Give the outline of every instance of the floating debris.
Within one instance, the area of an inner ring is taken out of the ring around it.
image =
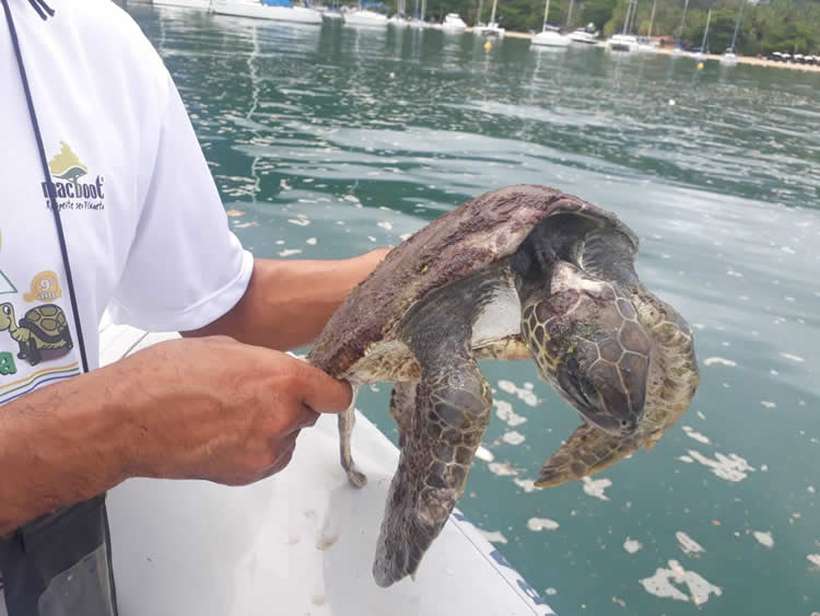
[[[526,422],[528,419],[515,413],[513,407],[509,402],[502,400],[494,400],[493,404],[496,408],[496,416],[503,421],[510,427],[515,427]]]
[[[498,387],[507,394],[515,395],[526,404],[533,407],[538,404],[538,398],[532,390],[525,387],[521,388],[517,387],[512,381],[506,380],[498,380]]]
[[[278,252],[278,255],[282,257],[286,257],[302,253],[302,249],[285,249],[283,250]]]
[[[688,450],[689,456],[701,464],[710,468],[712,473],[718,477],[725,480],[735,482],[741,481],[747,477],[749,472],[756,470],[743,458],[734,453],[727,455],[717,452],[714,459],[708,457],[695,450]]]
[[[815,567],[820,568],[820,554],[808,554],[806,557],[809,562],[815,566]]]
[[[683,531],[678,531],[675,535],[681,550],[690,557],[697,556],[706,551],[703,547]]]
[[[476,452],[476,458],[485,462],[492,462],[494,459],[494,455],[491,451],[480,445]]]
[[[653,576],[639,580],[645,590],[654,596],[682,601],[692,601],[697,607],[707,602],[712,594],[722,596],[722,589],[712,584],[695,572],[685,570],[677,560],[668,560],[668,569],[658,568]],[[688,595],[673,584],[681,586],[685,585],[688,591]]]
[[[229,217],[240,217],[242,216],[246,213],[242,211],[237,209],[228,209],[225,214]]]
[[[605,478],[594,480],[589,477],[583,477],[582,484],[582,488],[585,493],[601,500],[608,501],[609,497],[605,493],[606,488],[610,487],[612,484],[611,480]]]
[[[550,531],[559,529],[559,523],[553,520],[546,518],[541,518],[533,517],[528,520],[527,525],[528,529],[532,531],[537,532],[544,530],[548,530]]]
[[[771,549],[774,545],[774,540],[771,532],[754,531],[753,534],[754,538],[762,545],[767,548]]]
[[[305,240],[305,243],[309,245],[313,246],[317,245],[318,241],[318,239],[314,237],[312,237]]]
[[[518,472],[510,463],[506,462],[501,463],[499,462],[493,462],[487,465],[491,472],[499,476],[516,476]]]
[[[506,544],[509,542],[504,535],[499,531],[488,531],[478,528],[477,529],[481,534],[488,542],[495,543]]]
[[[706,436],[696,431],[689,426],[685,425],[681,428],[689,437],[701,443],[705,444],[709,444],[711,443],[710,439]]]
[[[285,179],[281,179],[279,185],[281,190],[291,190],[292,188],[289,183]]]
[[[553,596],[557,594],[558,591],[554,588],[552,587],[548,587],[550,588],[545,589],[545,594],[549,596]]]
[[[719,365],[730,367],[737,367],[737,362],[722,357],[714,356],[713,357],[709,357],[703,360],[703,364],[708,367],[708,366]]]
[[[530,493],[536,490],[535,482],[531,479],[522,479],[517,477],[512,480],[519,487],[526,493]]]
[[[627,537],[623,545],[625,551],[630,554],[634,554],[641,550],[644,547],[640,541]]]
[[[502,441],[508,444],[513,445],[519,445],[526,440],[524,435],[519,432],[515,431],[507,431],[501,438]]]

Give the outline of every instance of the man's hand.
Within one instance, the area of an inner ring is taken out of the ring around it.
[[[127,407],[128,421],[135,429],[135,437],[126,450],[126,475],[170,478],[201,478],[232,485],[249,483],[279,471],[289,463],[300,429],[314,424],[320,412],[345,410],[351,402],[351,386],[334,379],[305,362],[279,352],[242,344],[225,336],[165,342],[140,352],[112,367],[122,375],[122,399],[134,401]]]

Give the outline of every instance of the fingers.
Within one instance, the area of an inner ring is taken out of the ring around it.
[[[321,370],[301,361],[302,367],[299,373],[302,401],[312,410],[318,412],[340,412],[346,410],[352,402],[352,388],[348,382],[334,379]]]

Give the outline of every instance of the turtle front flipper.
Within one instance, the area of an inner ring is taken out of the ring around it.
[[[416,387],[415,395],[395,395],[393,413],[401,418],[402,449],[398,470],[392,481],[380,533],[373,572],[376,582],[384,588],[416,572],[423,555],[441,530],[464,489],[469,468],[490,419],[491,396],[490,388],[468,350],[466,342],[454,344],[455,340],[443,340],[433,348],[417,339],[416,352],[422,365],[422,378]]]
[[[578,480],[596,473],[630,455],[638,449],[638,439],[613,435],[589,423],[583,423],[567,440],[544,464],[535,483],[537,487],[543,488],[557,486],[572,480]]]

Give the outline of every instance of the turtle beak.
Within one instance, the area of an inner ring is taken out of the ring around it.
[[[557,367],[555,376],[561,393],[587,422],[613,435],[631,435],[636,431],[643,411],[643,400],[633,402],[622,389],[617,372],[608,370],[606,366],[596,364],[591,370],[582,370],[581,365],[576,357],[569,357]]]

